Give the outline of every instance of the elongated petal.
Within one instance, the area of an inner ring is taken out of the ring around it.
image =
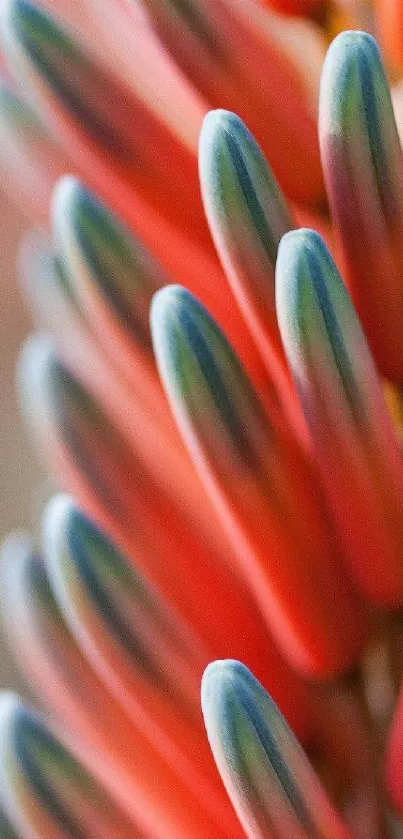
[[[202,705],[209,741],[222,778],[246,833],[250,839],[308,839],[319,835],[325,839],[348,839],[348,832],[330,803],[315,774],[294,736],[274,703],[258,682],[244,666],[235,661],[218,661],[209,666],[203,677],[202,690]]]
[[[58,255],[73,295],[101,344],[120,367],[128,381],[143,382],[143,389],[150,392],[150,397],[160,414],[166,410],[156,373],[149,326],[149,310],[153,293],[168,281],[168,276],[152,256],[103,204],[76,179],[68,176],[61,180],[54,194],[53,207],[53,229]]]
[[[172,0],[142,0],[158,35],[193,83],[213,106],[235,110],[246,122],[261,144],[282,186],[289,195],[297,200],[317,202],[324,198],[315,125],[314,107],[297,67],[282,50],[277,39],[278,34],[267,10],[260,9],[262,19],[254,17],[253,7],[249,10],[243,3],[229,3],[225,0],[202,2],[195,0],[180,4]],[[292,147],[293,166],[289,166],[289,151]],[[263,113],[270,113],[270,120],[265,123]]]
[[[374,364],[359,322],[347,292],[326,248],[319,235],[307,229],[287,234],[281,243],[277,266],[277,293],[279,322],[284,344],[310,429],[324,486],[351,572],[361,588],[371,600],[380,605],[396,605],[402,602],[403,590],[402,520],[403,506],[403,469],[398,445],[384,401]]]
[[[67,159],[35,114],[5,80],[0,80],[0,164],[2,176],[2,188],[6,190],[11,200],[17,203],[22,212],[32,221],[47,230],[49,223],[49,208],[53,186],[62,173],[68,166]]]
[[[155,350],[162,378],[185,441],[231,539],[242,568],[279,643],[296,666],[308,672],[328,673],[343,667],[353,659],[359,647],[363,629],[359,611],[335,562],[321,502],[310,467],[290,434],[285,433],[280,423],[270,423],[237,358],[221,332],[203,307],[185,290],[179,287],[169,287],[158,293],[153,303],[152,320]],[[357,632],[351,632],[352,621]]]
[[[295,225],[284,199],[256,142],[240,119],[231,112],[219,110],[209,113],[205,119],[200,137],[199,164],[203,200],[212,235],[224,269],[237,300],[270,372],[274,375],[287,412],[292,417],[298,416],[298,406],[291,390],[288,370],[278,328],[275,304],[274,274],[278,247],[281,237]]]
[[[112,170],[162,214],[175,221],[191,239],[207,243],[206,229],[197,188],[197,168],[195,158],[130,90],[112,74],[104,71],[59,22],[30,0],[7,0],[2,11],[2,27],[4,46],[12,67],[23,83],[28,80],[34,91],[34,101],[57,132],[61,128],[58,115],[63,111],[68,122],[82,132],[88,146],[96,149],[101,158],[111,166]],[[177,176],[173,181],[169,175],[174,165]]]
[[[200,742],[199,690],[200,676],[208,660],[208,652],[194,631],[183,624],[133,566],[114,547],[69,498],[61,496],[52,500],[45,514],[44,529],[45,560],[51,587],[68,625],[79,646],[131,716],[158,722],[162,729],[166,729],[174,745],[173,750],[181,749],[201,767],[209,761]]]
[[[41,562],[23,545],[14,544],[7,549],[1,580],[2,611],[9,638],[32,687],[62,727],[66,744],[89,770],[110,792],[113,797],[148,836],[165,839],[226,839],[239,836],[233,823],[229,825],[226,804],[225,813],[217,800],[205,800],[202,789],[192,788],[192,779],[184,777],[180,763],[172,765],[152,746],[140,726],[135,726],[95,674],[90,664],[82,655],[68,632],[54,600]]]
[[[76,296],[85,310],[91,314],[91,301],[98,296],[106,298],[109,306],[126,328],[143,347],[145,352],[151,350],[151,340],[149,326],[149,310],[150,300],[154,292],[167,281],[167,275],[152,256],[119,221],[81,182],[69,175],[60,180],[54,195],[53,205],[54,239]]]
[[[401,335],[403,306],[403,160],[387,82],[375,40],[363,33],[342,33],[333,43],[326,59],[322,80],[320,107],[320,134],[323,166],[332,212],[339,234],[345,265],[347,283],[376,361],[383,374],[399,381],[403,379],[403,357]]]
[[[112,834],[127,839],[140,839],[140,832],[124,813],[120,811],[105,792],[74,758],[40,718],[12,694],[3,694],[0,698],[0,768],[1,788],[0,797],[12,822],[22,837],[41,839],[46,836],[68,839],[73,835],[78,835],[84,839],[96,836],[100,839],[110,839]]]

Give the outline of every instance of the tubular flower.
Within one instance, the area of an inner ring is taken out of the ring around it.
[[[18,258],[22,287],[37,327],[21,351],[17,379],[24,416],[52,476],[52,498],[44,505],[40,534],[12,534],[3,545],[0,603],[5,632],[40,711],[9,692],[0,696],[0,835],[6,839],[243,839],[392,839],[403,830],[403,698],[398,695],[403,672],[403,340],[403,230],[401,125],[402,3],[311,0],[80,0],[6,0],[1,4],[0,161],[3,185],[29,221]],[[385,68],[374,38],[356,27],[377,30],[385,55]]]

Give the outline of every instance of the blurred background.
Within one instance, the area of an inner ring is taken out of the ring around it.
[[[1,479],[0,506],[0,542],[13,530],[29,529],[35,519],[44,480],[39,470],[39,465],[20,418],[14,371],[21,343],[32,327],[21,297],[16,269],[16,263],[19,241],[27,224],[0,192],[1,217],[6,222],[0,225],[0,278],[1,288],[0,369],[1,392],[0,409],[0,471]],[[18,681],[17,671],[4,644],[0,626],[0,687],[14,686]]]

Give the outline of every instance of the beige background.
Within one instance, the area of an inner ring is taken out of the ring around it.
[[[19,408],[14,386],[14,370],[19,348],[24,337],[32,328],[28,314],[21,300],[15,268],[18,243],[25,225],[19,213],[12,207],[7,199],[0,194],[1,219],[0,224],[0,392],[0,534],[1,542],[11,530],[30,528],[35,518],[37,487],[41,485],[37,460],[28,440],[19,412]],[[0,687],[10,687],[16,684],[16,671],[7,652],[0,631]]]

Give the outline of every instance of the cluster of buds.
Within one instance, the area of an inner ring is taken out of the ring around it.
[[[403,122],[403,0],[342,0],[331,5],[317,0],[105,0],[1,0],[0,161],[2,184],[30,222],[18,258],[23,288],[38,329],[22,349],[17,377],[23,412],[52,476],[55,494],[44,508],[41,537],[13,535],[5,542],[0,585],[1,612],[8,639],[41,711],[9,693],[0,696],[0,835],[6,839],[306,839],[387,839],[403,836],[403,698],[398,699],[403,673],[403,164],[399,135]]]

